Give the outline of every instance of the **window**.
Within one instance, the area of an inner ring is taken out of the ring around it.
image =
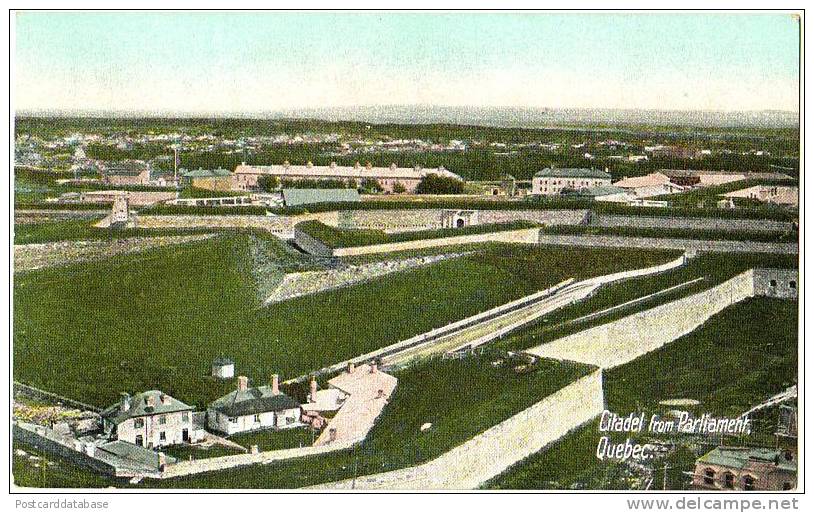
[[[134,428],[140,428],[144,427],[144,419],[142,418],[137,418],[135,419],[134,420]]]
[[[261,422],[259,414],[255,414],[254,417],[254,421],[255,423],[259,423]]]
[[[189,420],[189,412],[182,412],[182,416],[181,417],[183,422],[188,422]]]
[[[755,488],[755,478],[747,475],[743,479],[743,489],[747,491],[753,491]]]
[[[289,424],[289,425],[294,423],[295,422],[295,418],[293,417],[287,417],[286,419],[286,423]]]
[[[159,437],[160,441],[166,441],[166,433],[165,431],[161,431],[159,434]]]
[[[789,283],[789,287],[792,289],[796,289],[796,281],[790,281]]]
[[[773,279],[771,280],[770,281],[770,286],[772,287],[776,287],[777,285],[777,281]]]
[[[137,435],[135,439],[135,444],[138,446],[143,446],[144,444],[142,435]]]
[[[725,488],[732,489],[734,488],[735,478],[735,476],[731,473],[727,472],[724,477],[724,482]]]
[[[230,423],[236,423],[237,421],[237,419],[232,417],[228,417],[230,418],[228,419]]]
[[[712,469],[707,468],[704,472],[704,480],[703,480],[705,485],[713,485],[714,483],[714,479],[715,473],[713,469]]]
[[[159,417],[159,424],[163,425],[166,424],[167,420],[166,415],[162,415],[160,416]]]

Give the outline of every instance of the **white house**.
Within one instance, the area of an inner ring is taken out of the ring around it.
[[[550,168],[541,171],[535,174],[532,180],[532,194],[537,195],[558,195],[564,190],[570,190],[577,191],[584,189],[611,185],[611,175],[603,171],[591,169],[573,168],[556,169]]]
[[[612,185],[617,187],[631,191],[638,198],[646,198],[663,195],[683,192],[690,187],[674,184],[669,177],[661,172],[655,172],[647,175],[628,178],[624,178]]]
[[[153,390],[132,396],[124,392],[119,402],[104,410],[101,414],[105,431],[114,438],[140,446],[150,448],[186,443],[194,443],[202,440],[205,434],[203,429],[193,423],[193,412],[194,408],[158,390]]]
[[[294,427],[301,425],[300,405],[295,399],[279,391],[279,377],[275,374],[272,378],[271,386],[248,387],[248,377],[239,376],[237,382],[237,389],[209,404],[207,411],[207,426],[212,430],[229,435],[244,432],[265,429],[280,429]]]

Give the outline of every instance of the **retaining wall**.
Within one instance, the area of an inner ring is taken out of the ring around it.
[[[659,348],[696,329],[712,316],[729,306],[754,295],[754,285],[753,270],[748,270],[712,288],[623,318],[615,321],[584,330],[525,351],[538,356],[582,362],[606,368],[618,366]]]
[[[311,456],[349,448],[362,440],[354,439],[321,446],[309,446],[305,447],[261,452],[254,454],[240,454],[180,462],[167,466],[158,478],[170,478],[212,471],[218,471],[247,465],[268,463],[307,456]]]
[[[607,235],[568,235],[548,234],[541,232],[539,238],[540,244],[592,247],[633,248],[650,249],[666,249],[701,252],[742,252],[788,254],[796,254],[800,251],[797,243],[783,243],[744,241],[716,240],[677,239],[669,238],[635,237]]]
[[[513,464],[551,444],[569,432],[601,414],[604,408],[604,400],[601,370],[597,370],[550,395],[539,402],[425,464],[380,474],[358,477],[354,481],[348,480],[320,485],[314,488],[347,489],[382,489],[395,490],[442,489],[449,490],[477,488],[480,484],[492,478]]]
[[[71,439],[64,439],[51,430],[41,426],[23,426],[15,422],[12,427],[12,433],[14,438],[19,440],[42,451],[55,454],[79,465],[84,466],[105,474],[113,476],[117,475],[117,471],[114,466],[91,456],[75,448]]]
[[[426,209],[364,210],[350,210],[338,212],[337,221],[333,226],[351,229],[377,229],[389,232],[403,232],[436,229],[442,228],[442,215],[445,210],[457,210],[453,209],[428,208]],[[528,210],[477,210],[477,224],[492,224],[522,221],[536,222],[546,226],[559,225],[575,225],[587,223],[588,210],[550,210],[530,209]]]
[[[322,242],[322,241],[295,227],[293,234],[293,240],[298,247],[307,253],[312,255],[326,257],[331,257],[334,253],[334,249]]]
[[[674,217],[618,215],[608,214],[592,214],[588,224],[592,226],[609,227],[655,228],[674,229],[716,230],[733,231],[786,231],[793,228],[793,223],[788,221],[780,221],[764,219],[740,219],[705,217]]]
[[[351,256],[368,254],[393,252],[456,245],[489,242],[499,242],[533,244],[538,242],[540,228],[525,229],[479,234],[465,235],[431,239],[380,244],[359,247],[339,248],[333,250],[333,256]]]
[[[754,269],[754,287],[756,296],[761,296],[794,299],[798,297],[799,282],[798,271],[793,269]]]
[[[274,235],[283,239],[292,239],[294,235],[294,226],[300,222],[310,220],[318,220],[331,225],[336,226],[337,212],[326,212],[322,213],[308,214],[294,216],[228,215],[135,215],[135,225],[139,228],[257,228],[269,231]]]

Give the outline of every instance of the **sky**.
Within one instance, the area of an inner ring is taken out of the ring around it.
[[[18,111],[47,110],[82,110],[194,113],[253,113],[293,109],[385,105],[503,106],[545,108],[599,108],[733,111],[798,109],[799,21],[789,14],[631,14],[376,13],[158,12],[81,13],[40,11],[15,13],[14,107]]]

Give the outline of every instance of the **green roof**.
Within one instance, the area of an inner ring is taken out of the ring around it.
[[[171,413],[194,410],[194,408],[158,390],[152,390],[135,395],[132,397],[126,396],[130,403],[130,407],[126,410],[122,410],[122,404],[125,398],[122,399],[102,412],[101,416],[106,419],[118,424],[128,419],[137,417]],[[148,405],[148,400],[152,400],[152,406]]]
[[[284,201],[286,206],[294,206],[319,203],[332,202],[357,202],[361,201],[361,197],[356,189],[282,189]]]
[[[535,173],[534,177],[574,178],[584,178],[607,179],[611,179],[611,175],[603,171],[583,168],[549,168]]]
[[[187,171],[182,174],[183,177],[188,178],[203,178],[225,176],[230,176],[231,172],[227,170],[222,168],[211,170],[205,170],[200,168],[192,171]]]
[[[237,417],[275,411],[297,408],[301,405],[293,398],[283,393],[274,394],[270,386],[261,386],[248,389],[244,391],[236,390],[218,399],[210,404],[208,407],[230,417]]]
[[[750,460],[753,461],[772,462],[776,464],[778,468],[791,471],[796,471],[797,467],[796,462],[792,461],[787,461],[784,456],[784,451],[776,449],[756,447],[757,448],[737,447],[719,447],[707,453],[698,459],[698,463],[716,465],[736,469],[741,469],[745,467]]]

